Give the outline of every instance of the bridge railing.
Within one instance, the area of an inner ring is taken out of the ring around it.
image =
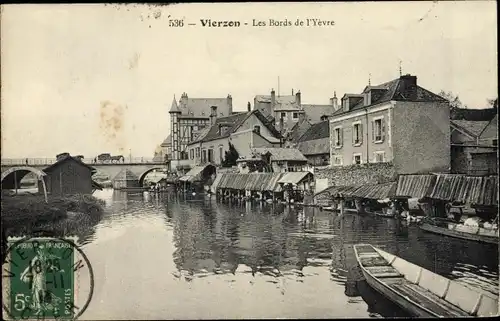
[[[43,165],[48,166],[55,163],[57,159],[45,158],[26,158],[22,159],[2,158],[1,161],[1,165],[8,166],[34,166],[38,165],[39,166]],[[125,164],[152,163],[156,164],[165,162],[157,158],[155,159],[152,157],[124,157],[123,161],[112,161],[108,160],[104,161],[100,161],[94,158],[84,158],[83,162],[87,164],[107,164],[112,163]]]

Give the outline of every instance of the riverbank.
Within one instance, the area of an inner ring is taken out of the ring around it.
[[[82,214],[90,216],[99,215],[103,210],[104,202],[90,195],[80,195],[50,198],[48,203],[45,202],[43,195],[19,195],[10,197],[3,197],[1,207],[1,219],[4,230],[20,227],[28,227],[57,221],[68,217],[68,215],[77,214]]]

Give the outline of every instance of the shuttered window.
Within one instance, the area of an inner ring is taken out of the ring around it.
[[[379,142],[383,142],[385,139],[385,124],[384,119],[380,118],[381,119],[376,119],[372,121],[372,141],[379,143]]]
[[[338,127],[339,128],[335,128],[335,136],[334,138],[335,142],[335,146],[337,147],[341,147],[342,145],[343,137],[342,128]]]
[[[362,136],[363,138],[362,129],[362,124],[360,123],[358,123],[353,125],[352,141],[353,145],[360,145],[362,142]]]

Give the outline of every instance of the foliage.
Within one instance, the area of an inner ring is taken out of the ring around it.
[[[272,169],[270,165],[268,163],[263,160],[257,159],[247,163],[249,170],[249,172],[272,172]]]
[[[468,107],[461,102],[458,95],[456,95],[450,91],[446,92],[443,90],[441,90],[438,95],[446,99],[450,102],[450,108],[460,108],[467,109]]]
[[[21,225],[26,225],[43,223],[56,221],[67,217],[67,211],[83,213],[89,215],[98,214],[102,213],[104,203],[105,202],[90,195],[78,195],[63,197],[48,198],[50,202],[46,203],[43,195],[19,195],[12,197],[3,197],[1,205],[1,215],[2,225],[12,226]]]
[[[237,151],[234,146],[230,142],[229,145],[229,150],[225,152],[225,156],[223,161],[222,164],[223,167],[231,167],[236,165],[237,164],[236,161],[238,160],[239,156],[238,152]]]
[[[495,99],[487,99],[488,105],[492,108],[498,108],[498,98],[493,98]]]

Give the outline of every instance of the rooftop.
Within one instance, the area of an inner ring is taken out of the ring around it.
[[[407,78],[414,78],[416,82],[416,76],[406,75],[382,84],[374,86],[368,86],[364,88],[363,93],[374,90],[378,93],[376,95],[372,95],[370,106],[364,106],[364,100],[362,99],[355,105],[350,108],[348,112],[344,112],[341,107],[340,111],[334,114],[338,115],[361,109],[382,103],[392,101],[405,101],[428,102],[446,102],[447,100],[440,96],[429,91],[420,86],[416,85],[416,93],[415,97],[410,97],[408,90],[404,88],[409,86],[405,83]],[[356,97],[363,94],[355,95]],[[348,96],[353,94],[345,94]]]
[[[206,128],[200,132],[199,136],[192,142],[190,144],[198,142],[205,142],[226,137],[228,137],[238,129],[251,115],[255,115],[271,132],[275,137],[279,137],[281,135],[279,133],[270,121],[258,110],[255,110],[247,112],[239,112],[234,114],[230,116],[222,117],[217,118],[214,125]],[[222,134],[219,130],[219,125],[224,125],[227,129]]]
[[[308,141],[325,138],[329,138],[329,130],[330,126],[328,120],[324,121],[323,121],[313,124],[298,140],[299,142],[303,142]]]
[[[307,161],[307,159],[298,149],[294,148],[254,148],[253,151],[254,153],[262,155],[269,153],[271,154],[271,160],[276,161]]]
[[[173,99],[169,113],[175,112],[179,112],[181,113],[180,117],[205,118],[209,118],[211,111],[210,106],[217,106],[217,112],[218,116],[228,116],[232,110],[232,99],[230,95],[225,98],[189,98],[186,93],[183,93],[180,100],[177,102],[175,98]]]

